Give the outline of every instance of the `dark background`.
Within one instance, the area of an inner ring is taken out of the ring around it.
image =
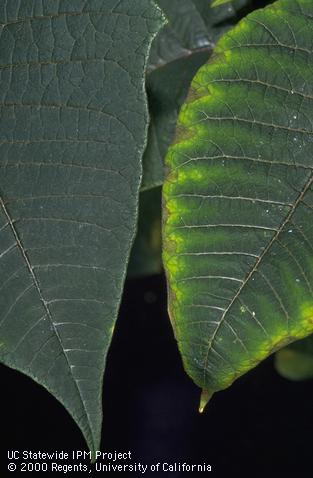
[[[197,476],[210,476],[228,478],[235,476],[313,478],[313,381],[295,383],[283,379],[275,372],[271,358],[237,381],[232,387],[215,395],[202,416],[197,413],[200,391],[184,372],[166,311],[165,296],[165,280],[161,275],[146,279],[127,281],[121,309],[107,363],[104,381],[104,415],[102,445],[102,451],[133,451],[133,462],[140,461],[144,463],[166,462],[210,463],[214,470],[209,474],[198,472]],[[23,375],[4,366],[0,369],[2,381],[1,439],[3,453],[8,449],[31,450],[66,450],[85,449],[85,444],[77,427],[62,406],[42,388]],[[4,455],[4,465],[0,474],[1,478],[18,474],[5,471],[7,460]],[[174,478],[191,474],[162,472],[162,475]],[[149,472],[144,475],[134,473],[121,475],[133,477],[157,475]],[[79,473],[61,474],[65,476],[78,476]],[[110,472],[107,476],[120,476]]]

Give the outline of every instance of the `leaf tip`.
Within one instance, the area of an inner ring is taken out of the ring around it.
[[[206,407],[206,406],[212,397],[213,396],[213,392],[210,392],[206,390],[202,390],[201,396],[200,398],[199,413],[203,413],[203,412]]]

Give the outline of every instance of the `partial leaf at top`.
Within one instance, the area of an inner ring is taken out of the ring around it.
[[[213,0],[212,5],[210,6],[214,7],[218,7],[223,5],[228,4],[231,6],[233,3],[233,1],[231,0]]]
[[[169,172],[164,188],[164,258],[169,284],[169,311],[186,369],[195,382],[209,395],[228,386],[237,378],[274,351],[313,332],[313,250],[312,246],[313,172],[313,86],[312,79],[313,57],[313,3],[306,0],[281,0],[270,6],[251,14],[220,40],[210,61],[200,69],[193,81],[187,102],[181,110],[175,142],[167,156]]]
[[[232,0],[213,0],[212,5],[212,7],[215,7],[220,6],[227,3],[231,3]]]
[[[217,39],[236,19],[237,10],[246,4],[249,0],[237,0],[230,5],[226,5],[212,9],[210,0],[158,0],[159,5],[167,16],[168,22],[159,33],[153,42],[151,50],[147,72],[147,87],[151,120],[147,147],[144,157],[144,173],[142,189],[146,189],[162,184],[164,177],[164,158],[167,150],[173,139],[179,109],[186,97],[192,79],[198,69],[209,57]]]
[[[0,135],[0,311],[0,357],[5,364],[25,373],[44,386],[61,401],[79,425],[91,450],[99,448],[101,425],[101,395],[103,370],[120,300],[127,262],[136,224],[138,193],[141,177],[141,160],[147,129],[147,110],[144,86],[144,71],[151,41],[161,24],[161,15],[152,0],[104,0],[45,0],[11,1],[0,0],[1,37],[0,42],[0,100],[1,104]]]

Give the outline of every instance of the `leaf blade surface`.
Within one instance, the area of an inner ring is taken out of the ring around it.
[[[0,57],[1,152],[0,201],[0,249],[1,289],[0,306],[1,362],[25,373],[44,386],[63,403],[80,427],[91,450],[98,450],[101,433],[102,407],[101,402],[103,369],[120,301],[127,263],[136,225],[138,193],[141,177],[141,162],[147,127],[147,108],[144,87],[144,71],[151,42],[161,23],[161,14],[152,1],[101,1],[95,0],[1,2],[0,19],[2,25]]]
[[[164,258],[169,284],[169,310],[186,369],[198,385],[211,394],[230,385],[233,381],[271,353],[288,343],[312,333],[313,326],[312,275],[312,141],[312,97],[311,66],[313,61],[312,46],[312,5],[308,2],[282,0],[262,10],[254,12],[220,40],[211,61],[200,69],[193,81],[189,97],[180,114],[176,141],[168,153],[167,162],[170,171],[164,187]]]

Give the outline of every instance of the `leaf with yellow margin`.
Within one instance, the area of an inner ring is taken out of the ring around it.
[[[196,383],[205,391],[203,398],[226,387],[269,355],[288,344],[313,333],[313,189],[313,87],[312,78],[313,56],[313,3],[305,0],[280,0],[264,9],[253,12],[220,40],[209,62],[200,69],[193,80],[189,96],[179,115],[177,138],[167,154],[168,175],[163,190],[164,216],[164,261],[168,280],[169,298],[169,312],[186,370]]]

